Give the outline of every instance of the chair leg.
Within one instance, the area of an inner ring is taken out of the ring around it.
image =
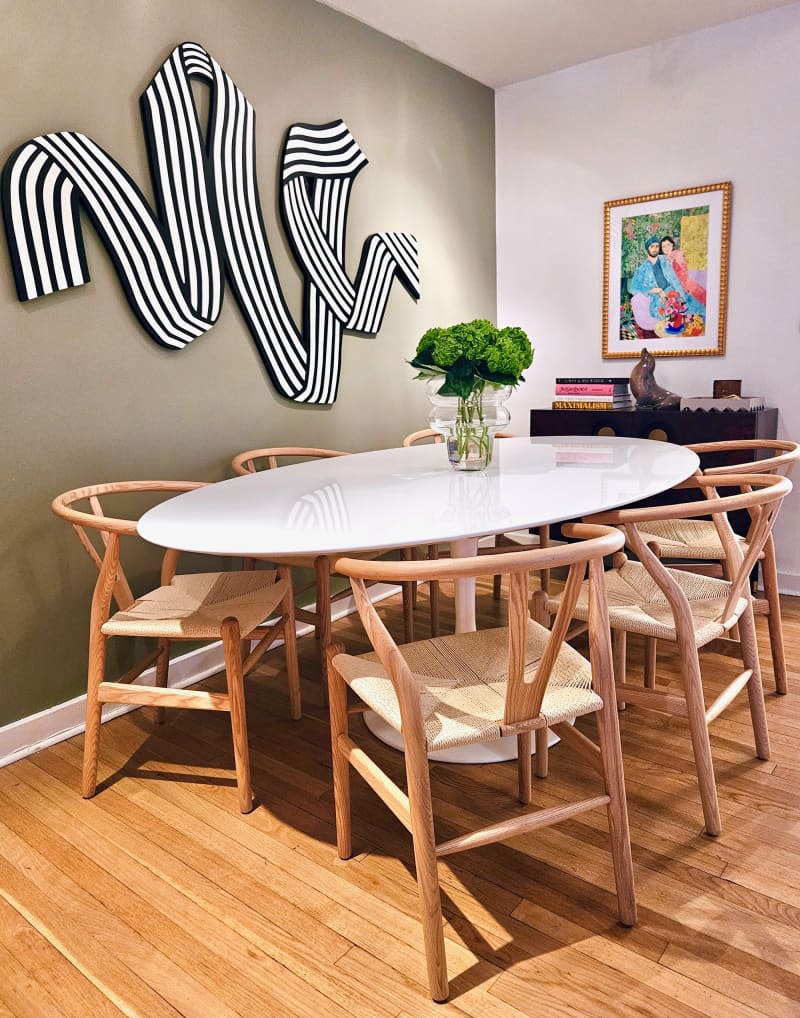
[[[439,581],[431,580],[429,583],[429,597],[431,621],[431,635],[436,638],[440,633],[440,585]],[[439,545],[428,545],[428,558],[436,561],[439,557]]]
[[[597,712],[597,723],[606,792],[610,799],[607,809],[612,858],[617,892],[620,921],[627,926],[632,926],[636,923],[637,913],[623,768],[618,716],[612,703]]]
[[[234,618],[228,618],[222,621],[221,632],[225,661],[232,736],[240,809],[242,813],[249,813],[254,807],[251,784],[248,742],[241,649],[241,635],[238,621]]]
[[[547,598],[547,594],[542,590],[538,590],[533,593],[530,606],[531,618],[548,629],[550,625],[550,616],[546,608]]]
[[[155,678],[155,686],[166,689],[168,682],[170,640],[165,638],[160,638],[158,642],[159,656],[156,663]],[[163,724],[166,718],[166,708],[162,707],[155,707],[154,712],[155,724]]]
[[[288,683],[288,689],[290,705],[290,713],[292,720],[299,720],[302,716],[302,707],[297,648],[295,611],[292,586],[290,581],[289,588],[282,604],[282,610],[284,618],[284,646]],[[283,578],[288,576],[291,581],[291,570],[287,567],[279,567],[278,572],[279,577]]]
[[[593,686],[602,698],[603,706],[596,713],[599,746],[605,790],[608,797],[607,816],[620,920],[624,925],[635,925],[637,915],[619,724],[616,701],[613,650],[608,625],[608,606],[605,588],[602,558],[589,562],[589,599],[588,630]]]
[[[656,687],[657,661],[657,639],[652,637],[645,637],[645,644],[644,673],[644,684],[645,688],[652,689]]]
[[[622,692],[626,679],[626,660],[627,634],[625,630],[614,629],[612,633],[612,655],[614,679],[617,692],[617,707],[620,711],[626,708]]]
[[[404,633],[404,639],[406,643],[412,642],[414,638],[414,627],[413,610],[415,606],[416,594],[416,583],[410,582],[404,582],[401,584],[402,594]],[[413,561],[413,553],[411,548],[403,548],[401,552],[402,561]]]
[[[550,546],[550,525],[546,524],[539,527],[539,547],[544,548]],[[540,587],[543,592],[548,595],[550,594],[550,569],[540,571]]]
[[[407,644],[414,641],[414,624],[412,600],[412,589],[415,585],[411,583],[402,583],[402,590],[403,611],[404,633],[404,640]]]
[[[320,642],[320,655],[322,671],[322,703],[324,707],[327,703],[327,684],[326,679],[327,657],[327,649],[331,641],[330,565],[330,560],[323,556],[315,559],[315,612],[317,620],[317,631]]]
[[[344,646],[337,643],[328,648],[327,674],[331,739],[337,849],[339,858],[348,859],[352,854],[352,838],[350,776],[350,765],[348,759],[339,746],[339,736],[348,737],[347,690],[346,683],[333,664],[332,659],[335,655],[344,651]]]
[[[518,785],[518,797],[520,804],[529,805],[531,801],[531,731],[521,733],[517,737]]]
[[[721,830],[721,824],[718,799],[704,701],[699,660],[695,649],[693,654],[684,654],[683,671],[684,692],[687,706],[687,718],[692,744],[705,823],[706,833],[712,836],[718,836]]]
[[[548,777],[549,769],[549,746],[548,742],[549,730],[545,728],[535,730],[535,773],[538,778],[543,779]]]
[[[767,619],[770,641],[776,692],[783,695],[788,692],[781,612],[774,545],[771,533],[764,548],[764,558],[762,562],[762,573],[765,597],[768,604],[768,612]]]
[[[440,634],[440,585],[439,581],[429,581],[430,601],[431,627],[431,633],[432,637],[438,637]]]
[[[751,604],[739,620],[739,635],[744,666],[752,670],[752,675],[747,684],[747,690],[757,758],[764,760],[770,760],[770,745],[760,665],[753,612]]]
[[[424,750],[420,748],[418,753],[409,750],[409,740],[406,744],[406,762],[413,844],[430,994],[434,1001],[446,1001],[449,995],[435,840],[428,765]]]
[[[99,700],[99,687],[105,676],[107,638],[98,629],[90,631],[88,672],[87,679],[86,723],[85,728],[82,785],[82,797],[90,798],[96,793],[100,733],[102,706]]]

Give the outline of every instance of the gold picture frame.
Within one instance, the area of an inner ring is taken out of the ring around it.
[[[732,186],[731,181],[696,187],[679,189],[606,202],[604,208],[603,359],[638,359],[645,346],[655,357],[712,356],[725,353],[730,219]]]

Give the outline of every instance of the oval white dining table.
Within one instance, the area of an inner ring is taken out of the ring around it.
[[[259,556],[279,561],[283,556],[334,556],[348,552],[448,543],[454,556],[474,555],[481,536],[565,521],[656,495],[692,475],[700,463],[696,454],[680,446],[647,440],[596,436],[515,438],[496,442],[491,466],[480,472],[453,471],[442,444],[388,449],[306,462],[223,481],[170,498],[141,516],[137,531],[146,541],[180,550],[230,556]],[[474,580],[456,584],[456,627],[459,632],[475,628]],[[516,754],[516,739],[507,745],[472,747],[471,761],[507,759]],[[395,732],[377,732],[379,719],[373,716],[369,726],[388,742]]]

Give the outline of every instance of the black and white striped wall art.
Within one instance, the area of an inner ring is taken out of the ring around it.
[[[301,403],[328,404],[337,400],[343,332],[378,333],[395,275],[414,299],[420,296],[417,241],[410,233],[381,232],[366,238],[355,280],[348,276],[344,262],[348,202],[353,181],[368,161],[342,119],[321,125],[293,124],[287,132],[280,162],[280,208],[283,226],[304,280],[302,328],[298,328],[282,295],[260,210],[255,151],[255,111],[239,88],[202,46],[187,41],[174,49],[141,97],[143,125],[156,200],[154,212],[129,174],[92,139],[71,130],[42,135],[24,143],[10,156],[2,172],[2,202],[9,250],[19,300],[29,300],[90,281],[78,212],[85,211],[112,259],[130,306],[153,341],[176,351],[210,330],[220,315],[226,277],[271,379],[280,395]],[[203,82],[211,91],[210,113],[203,139],[190,82]]]

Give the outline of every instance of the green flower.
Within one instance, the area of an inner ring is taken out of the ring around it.
[[[430,350],[432,350],[437,340],[446,330],[437,327],[433,327],[425,332],[419,342],[416,351],[416,355],[419,356]]]
[[[507,327],[499,332],[496,343],[489,350],[486,358],[487,366],[491,372],[513,375],[517,378],[521,378],[522,373],[532,362],[533,353],[531,345],[526,334],[520,329],[516,327]]]
[[[452,327],[451,331],[457,339],[461,346],[465,357],[472,361],[486,360],[487,355],[497,338],[497,329],[487,320],[475,320],[469,323],[462,323]]]
[[[526,333],[518,327],[509,327],[499,330],[488,320],[479,319],[445,328],[435,327],[426,331],[418,343],[415,357],[410,363],[419,370],[418,378],[445,375],[440,391],[445,394],[456,394],[466,398],[471,392],[482,390],[486,384],[497,386],[516,386],[522,379],[522,372],[532,363],[533,351]]]
[[[433,363],[444,368],[452,366],[462,355],[463,351],[462,345],[459,338],[452,335],[446,330],[440,330],[440,334],[437,338],[433,348]]]

